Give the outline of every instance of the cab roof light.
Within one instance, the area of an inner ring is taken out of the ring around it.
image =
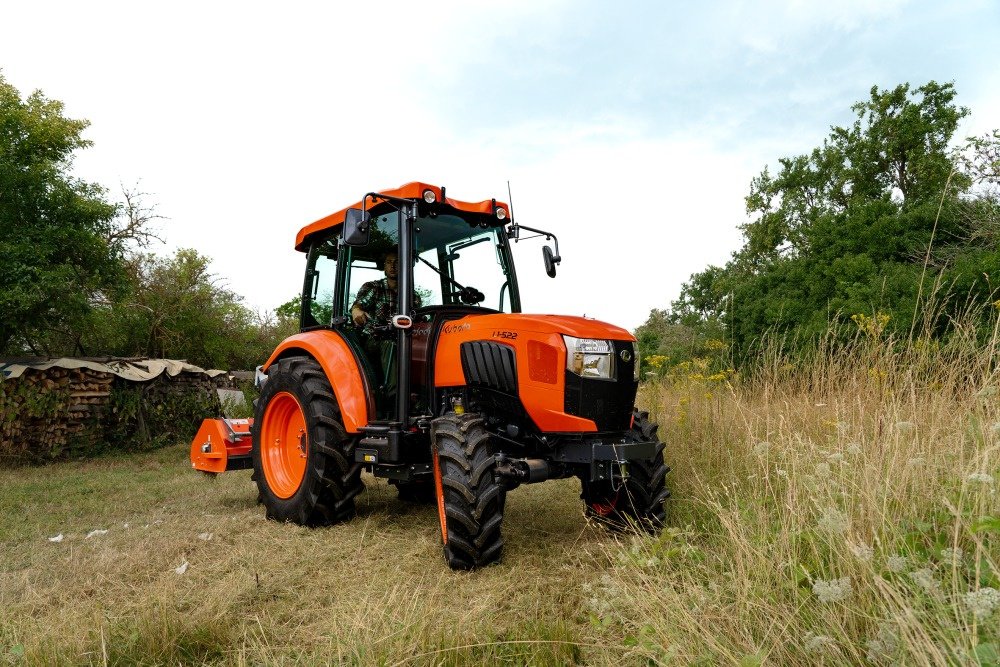
[[[425,202],[429,204],[433,204],[437,199],[436,195],[434,191],[430,189],[425,189],[422,194],[422,197]]]

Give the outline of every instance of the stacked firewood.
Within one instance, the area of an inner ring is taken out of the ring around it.
[[[111,373],[101,372],[85,368],[71,369],[53,367],[45,370],[26,370],[20,377],[0,383],[0,458],[47,460],[76,454],[92,448],[101,438],[100,429],[93,428],[106,412],[115,377]]]
[[[216,388],[230,388],[235,385],[229,375],[210,377],[204,373],[184,372],[172,377],[165,374],[145,382],[128,381],[111,373],[82,368],[74,369],[52,367],[42,370],[28,368],[18,377],[0,381],[0,465],[47,461],[83,456],[105,449],[131,449],[180,441],[191,436],[202,418],[218,415],[220,408]]]

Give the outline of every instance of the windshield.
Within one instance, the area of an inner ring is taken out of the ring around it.
[[[479,306],[506,312],[513,311],[506,250],[502,228],[473,227],[457,216],[441,215],[433,218],[427,217],[417,219],[415,235],[415,250],[414,283],[424,305],[466,304]]]

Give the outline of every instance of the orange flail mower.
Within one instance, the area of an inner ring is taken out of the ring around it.
[[[546,271],[553,278],[561,259],[554,234],[515,223],[508,205],[494,199],[473,203],[448,198],[444,187],[412,182],[396,189],[367,193],[358,203],[301,228],[294,247],[306,254],[299,332],[283,341],[259,370],[259,395],[253,420],[206,419],[191,445],[192,467],[210,474],[250,467],[268,518],[306,525],[326,525],[352,518],[364,470],[395,485],[402,500],[437,503],[444,555],[451,568],[470,569],[498,561],[502,552],[501,526],[507,492],[520,485],[567,477],[580,478],[585,512],[608,525],[657,529],[663,524],[667,469],[654,424],[634,407],[640,368],[635,338],[623,328],[582,317],[523,314],[511,248],[528,232],[554,241],[542,248]]]

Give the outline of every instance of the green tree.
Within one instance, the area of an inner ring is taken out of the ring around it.
[[[117,206],[107,201],[102,187],[74,178],[70,173],[74,152],[91,144],[81,137],[88,121],[66,118],[62,102],[48,99],[38,90],[24,99],[0,74],[0,313],[0,353],[16,353],[25,349],[38,353],[49,352],[45,341],[54,333],[64,334],[79,345],[80,339],[75,333],[97,297],[118,292],[123,284],[122,262],[124,241],[114,237]]]
[[[692,276],[671,308],[671,320],[691,324],[708,322],[723,323],[739,351],[770,329],[810,335],[827,329],[831,321],[857,314],[889,314],[890,329],[905,335],[913,328],[914,312],[934,312],[936,317],[919,323],[932,331],[949,314],[946,308],[925,308],[928,298],[948,300],[942,289],[961,290],[980,302],[994,291],[984,273],[999,264],[996,246],[970,244],[969,221],[983,219],[969,213],[983,199],[969,192],[977,177],[963,166],[950,146],[959,122],[969,111],[955,104],[954,86],[932,82],[914,89],[905,83],[887,91],[872,87],[869,99],[852,106],[856,119],[850,127],[833,127],[822,145],[803,155],[780,159],[776,174],[765,168],[752,182],[746,202],[749,221],[743,225],[744,245],[723,268],[714,266]],[[989,174],[989,139],[984,138],[978,152],[982,172]]]
[[[250,369],[264,362],[285,332],[277,321],[254,312],[243,304],[243,298],[223,285],[210,270],[210,259],[191,249],[181,249],[171,257],[136,255],[129,264],[130,286],[119,298],[99,306],[91,320],[85,339],[91,347],[116,355],[185,359],[200,366],[229,369]]]

